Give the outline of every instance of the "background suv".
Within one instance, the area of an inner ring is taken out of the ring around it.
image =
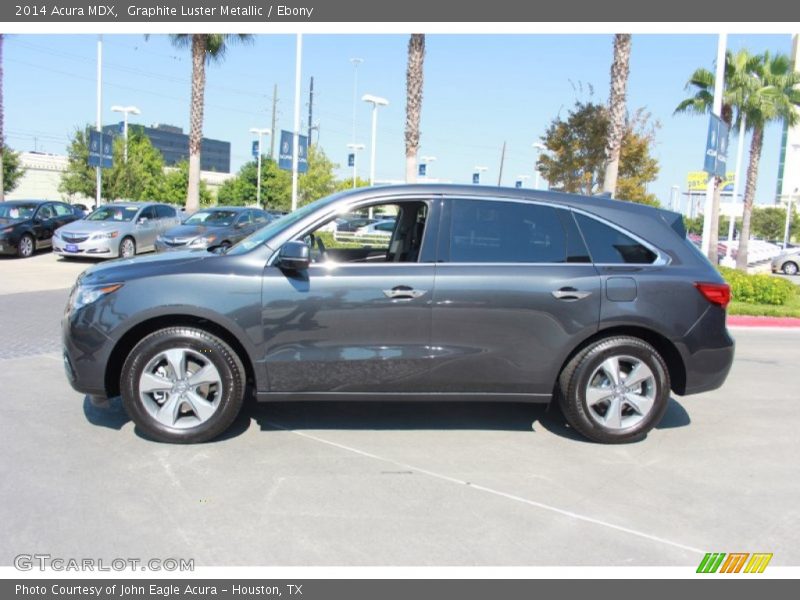
[[[480,400],[548,402],[556,398],[573,428],[592,440],[613,443],[640,439],[661,420],[672,392],[683,396],[721,387],[733,361],[733,343],[725,326],[729,289],[715,269],[687,239],[680,214],[631,203],[550,192],[472,186],[418,185],[359,189],[318,200],[266,226],[224,253],[176,252],[90,267],[79,279],[70,297],[63,322],[64,360],[68,378],[76,390],[94,396],[122,396],[125,408],[142,432],[160,441],[197,442],[214,439],[234,421],[249,387],[259,400]],[[392,233],[381,243],[337,242],[326,226],[340,214],[371,209],[397,215]]]

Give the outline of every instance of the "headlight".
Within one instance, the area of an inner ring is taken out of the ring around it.
[[[81,308],[96,301],[100,298],[106,295],[114,292],[121,288],[123,284],[106,284],[102,285],[92,285],[86,286],[78,285],[73,289],[68,302],[68,310],[76,310]]]
[[[92,235],[92,239],[110,239],[118,237],[120,231],[111,231],[109,232],[99,232]]]
[[[216,235],[211,234],[211,235],[202,236],[194,239],[189,245],[191,247],[206,247],[213,243],[217,239]]]

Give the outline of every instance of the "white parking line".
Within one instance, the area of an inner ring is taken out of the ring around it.
[[[278,429],[321,443],[351,452],[366,457],[389,463],[402,468],[418,472],[437,479],[460,485],[465,485],[477,490],[564,516],[614,530],[701,555],[705,554],[705,551],[680,543],[622,526],[607,522],[508,493],[432,471],[401,462],[352,447],[289,428],[273,422],[266,423]]]

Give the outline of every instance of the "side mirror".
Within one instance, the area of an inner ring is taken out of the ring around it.
[[[146,223],[147,223],[148,220],[147,217],[140,217],[137,222],[137,224],[142,225]]]
[[[300,241],[289,241],[280,249],[276,266],[282,269],[296,271],[306,270],[310,264],[310,250],[308,245]]]

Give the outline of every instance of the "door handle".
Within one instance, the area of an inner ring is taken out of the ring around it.
[[[424,295],[427,292],[423,290],[416,290],[408,286],[401,285],[387,290],[382,290],[385,296],[391,299],[405,299],[409,300],[418,298]]]
[[[583,299],[591,295],[592,292],[584,291],[580,291],[571,287],[566,287],[553,291],[552,294],[556,299],[568,301],[574,301]]]

